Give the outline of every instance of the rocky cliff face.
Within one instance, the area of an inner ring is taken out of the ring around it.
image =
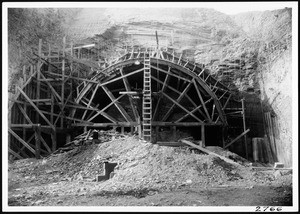
[[[292,29],[291,25],[292,15],[291,9],[287,8],[280,10],[260,12],[252,12],[229,16],[211,9],[149,8],[141,9],[109,8],[107,9],[82,9],[75,21],[69,26],[69,37],[73,40],[77,41],[88,38],[93,42],[99,41],[106,45],[111,43],[111,51],[122,45],[133,45],[156,46],[156,40],[155,31],[157,31],[160,46],[166,46],[174,48],[178,53],[182,53],[191,60],[204,64],[211,69],[212,74],[232,88],[238,91],[255,93],[263,102],[264,110],[273,112],[277,126],[276,139],[278,160],[290,166],[292,162],[291,152],[292,148],[292,140],[291,105],[292,101],[291,86],[291,37]]]

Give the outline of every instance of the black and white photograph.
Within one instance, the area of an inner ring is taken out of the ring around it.
[[[2,2],[2,199],[2,211],[26,212],[31,211],[69,211],[170,212],[299,212],[298,168],[298,1],[277,2]]]

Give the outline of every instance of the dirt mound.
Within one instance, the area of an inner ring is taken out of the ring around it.
[[[92,190],[93,194],[98,194],[105,192],[119,192],[124,194],[128,191],[135,193],[147,192],[151,191],[176,189],[185,186],[201,185],[204,189],[207,186],[230,185],[250,185],[251,182],[266,182],[274,180],[274,175],[266,175],[261,172],[254,172],[248,167],[241,165],[233,165],[226,162],[215,156],[196,152],[187,147],[166,147],[144,142],[140,140],[135,136],[120,135],[119,139],[114,139],[110,141],[98,144],[86,144],[75,147],[73,150],[58,154],[54,154],[44,159],[40,160],[30,159],[17,161],[9,166],[12,173],[18,173],[19,177],[14,177],[16,183],[18,179],[27,182],[37,182],[45,184],[56,182],[63,182],[67,181],[80,182],[88,182]],[[95,182],[96,175],[103,175],[103,166],[105,161],[118,163],[114,171],[114,175],[111,179],[100,182]],[[230,158],[240,163],[245,163],[246,161],[237,155],[219,148],[209,148],[217,153]]]

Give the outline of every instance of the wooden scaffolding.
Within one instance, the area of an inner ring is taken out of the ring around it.
[[[33,157],[39,158],[57,150],[58,135],[64,136],[64,140],[71,140],[74,129],[87,129],[87,127],[122,127],[130,127],[131,131],[138,130],[141,136],[147,141],[151,141],[152,129],[156,130],[156,135],[159,127],[171,127],[176,133],[176,127],[201,127],[202,142],[205,146],[205,126],[228,126],[226,115],[232,111],[227,105],[234,101],[232,92],[223,84],[211,75],[204,65],[195,63],[184,58],[182,54],[178,55],[171,49],[167,47],[162,48],[152,47],[124,47],[119,57],[111,61],[100,59],[98,53],[94,50],[97,45],[93,44],[77,46],[72,44],[68,44],[64,37],[62,47],[54,47],[39,40],[39,45],[31,64],[24,66],[23,71],[23,80],[21,84],[15,86],[15,95],[9,108],[9,153],[16,158]],[[160,115],[161,107],[168,105],[167,111]],[[139,99],[144,101],[144,107],[139,107]],[[174,114],[178,112],[179,117],[174,118]]]

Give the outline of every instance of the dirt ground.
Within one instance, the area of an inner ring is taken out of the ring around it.
[[[187,206],[191,207],[220,206],[292,206],[292,170],[270,170],[254,168],[248,161],[226,150],[219,148],[213,150],[225,156],[233,157],[237,164],[232,165],[216,157],[198,152],[189,148],[177,148],[160,146],[141,142],[134,137],[123,137],[100,144],[75,147],[68,151],[46,157],[42,159],[26,159],[15,161],[8,164],[8,206],[12,207],[27,206],[37,207],[44,206],[107,206],[111,207],[124,206],[154,206],[158,207],[171,206]],[[108,180],[97,182],[95,177],[103,172],[103,161],[119,163],[114,172],[114,176]]]
[[[203,188],[195,185],[182,187],[175,190],[159,192],[161,191],[119,192],[109,192],[103,193],[99,192],[87,193],[86,190],[87,183],[70,182],[67,184],[63,183],[56,183],[56,185],[64,185],[71,186],[77,190],[75,194],[64,194],[50,195],[42,190],[36,192],[35,194],[29,195],[23,189],[22,184],[15,184],[14,186],[10,186],[8,206],[13,206],[292,206],[292,187],[288,185],[284,185],[247,186],[242,187],[240,186],[220,186]],[[33,183],[32,186],[36,186],[38,185]],[[41,190],[43,185],[40,185]]]

